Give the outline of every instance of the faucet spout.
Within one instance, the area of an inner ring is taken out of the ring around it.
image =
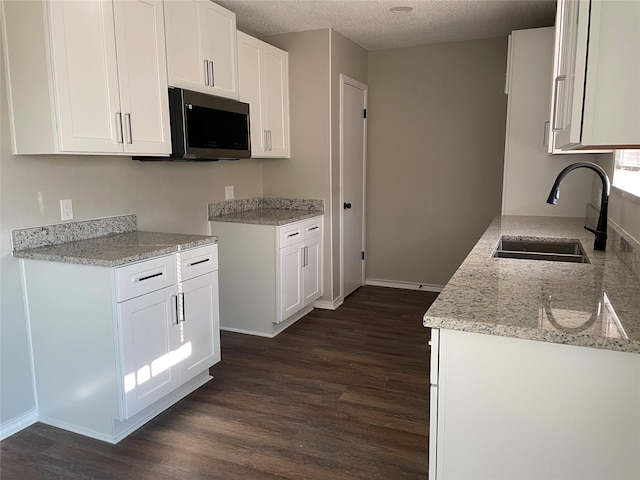
[[[590,227],[586,226],[584,228],[595,234],[594,250],[605,250],[606,246],[607,234],[608,200],[610,192],[610,181],[605,171],[598,164],[587,162],[577,162],[566,167],[559,173],[555,181],[547,199],[548,204],[556,205],[559,198],[559,191],[560,185],[564,177],[570,172],[578,168],[587,168],[592,170],[598,175],[602,182],[602,192],[601,197],[600,212],[596,228],[594,229]]]

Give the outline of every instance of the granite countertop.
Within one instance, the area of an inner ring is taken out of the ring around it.
[[[20,258],[62,262],[105,267],[114,267],[199,246],[206,245],[217,242],[217,238],[213,236],[166,233],[141,231],[128,232],[110,235],[14,251],[13,256]]]
[[[254,198],[250,199],[232,200],[213,204],[209,204],[209,221],[279,226],[318,216],[324,214],[324,202],[320,200],[276,198]]]
[[[211,218],[212,221],[254,224],[279,226],[325,214],[320,210],[296,210],[269,208],[262,208],[260,209],[243,211],[219,216]]]
[[[424,326],[611,350],[640,353],[640,280],[615,252],[614,240],[620,242],[620,238],[610,234],[606,252],[593,251],[594,235],[583,229],[584,220],[576,218],[547,217],[499,216],[491,224],[424,316]],[[579,239],[590,261],[586,264],[516,259],[491,258],[501,234],[516,237],[545,237]]]

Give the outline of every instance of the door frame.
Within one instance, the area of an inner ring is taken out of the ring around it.
[[[344,205],[344,96],[345,86],[348,85],[363,91],[364,97],[364,108],[367,109],[368,99],[368,85],[358,81],[348,76],[341,73],[340,78],[339,117],[339,206]],[[362,171],[362,228],[362,251],[365,252],[366,220],[366,206],[365,202],[366,196],[366,184],[367,132],[367,119],[365,116],[364,121]],[[344,208],[339,207],[340,241],[340,298],[344,299]],[[365,272],[366,256],[362,262],[361,275],[361,284],[364,285],[365,281]]]

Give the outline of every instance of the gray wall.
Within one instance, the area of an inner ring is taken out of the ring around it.
[[[263,164],[263,188],[265,196],[271,196],[319,198],[325,200],[324,294],[321,300],[333,304],[341,302],[340,283],[339,188],[339,78],[342,73],[363,83],[367,83],[367,51],[337,32],[327,29],[312,31],[291,33],[267,37],[263,40],[289,52],[290,103],[291,127],[291,159],[266,159]]]
[[[206,234],[208,230],[206,203],[224,200],[224,185],[234,185],[236,198],[261,196],[261,163],[257,160],[200,164],[188,163],[143,163],[131,161],[129,157],[52,156],[12,156],[11,151],[6,90],[4,83],[4,64],[2,59],[0,74],[2,86],[0,90],[0,382],[0,426],[17,419],[35,409],[31,369],[27,339],[27,324],[24,308],[18,261],[11,256],[10,231],[16,228],[60,222],[59,199],[73,199],[74,219],[78,220],[131,213],[137,214],[139,229],[200,234]]]
[[[343,74],[364,84],[368,84],[368,52],[361,47],[337,32],[331,30],[331,135],[332,141],[331,162],[332,214],[332,231],[336,233],[340,232],[340,217],[342,210],[342,205],[340,201],[340,106],[340,74]],[[332,238],[333,261],[332,266],[334,274],[333,291],[334,300],[343,294],[340,290],[341,252],[342,236],[335,233]]]
[[[493,218],[500,213],[507,97],[503,94],[507,52],[507,38],[493,39],[369,52],[369,94],[367,208],[367,256],[366,275],[368,280],[397,281],[441,286],[446,283]]]

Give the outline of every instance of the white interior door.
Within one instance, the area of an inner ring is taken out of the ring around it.
[[[365,191],[364,179],[365,175],[365,167],[366,117],[365,113],[367,96],[367,86],[341,74],[340,139],[341,161],[342,237],[342,294],[344,298],[364,284],[364,259],[365,243],[364,239]]]

